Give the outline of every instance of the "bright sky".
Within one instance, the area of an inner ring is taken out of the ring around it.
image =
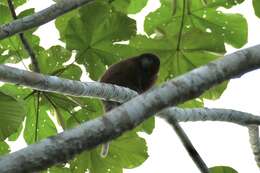
[[[231,166],[240,173],[257,173],[260,171],[256,166],[249,143],[247,128],[232,124],[227,123],[209,122],[198,122],[194,123],[181,123],[193,143],[209,167],[221,165]],[[142,173],[146,172],[157,173],[161,172],[166,173],[178,172],[185,173],[200,173],[184,149],[171,127],[161,119],[157,119],[156,124],[156,128],[151,136],[142,134],[146,139],[148,144],[150,157],[144,164],[137,168],[129,170],[125,170],[126,173]],[[219,100],[213,101],[206,101],[206,107],[226,108],[238,110],[260,115],[260,94],[259,90],[260,86],[260,70],[249,73],[238,79],[231,80],[227,88]],[[251,3],[251,1],[246,1],[241,5],[231,9],[231,12],[237,13],[241,13],[247,18],[249,26],[249,35],[248,42],[244,47],[252,46],[260,43],[260,35],[258,34],[260,29],[260,20],[255,17]],[[58,33],[54,28],[53,21],[39,28],[35,33],[41,37],[41,45],[46,48],[59,43],[58,38]],[[34,7],[38,11],[47,7],[53,2],[50,0],[30,0],[28,4],[22,8]],[[155,9],[159,5],[158,0],[151,0],[149,4],[149,8],[143,10],[138,16],[139,19],[146,14],[151,9]],[[11,145],[16,149],[23,147],[22,143]],[[228,46],[228,53],[236,50]],[[143,30],[138,26],[140,32]],[[48,32],[48,37],[45,36]]]

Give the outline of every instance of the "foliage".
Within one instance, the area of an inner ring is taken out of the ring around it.
[[[210,173],[239,173],[233,169],[234,168],[223,166],[216,166],[218,167],[214,167],[210,168]]]
[[[108,66],[125,58],[137,55],[146,52],[150,52],[159,56],[161,60],[161,66],[158,83],[164,82],[209,62],[220,58],[225,52],[225,42],[237,48],[242,47],[247,41],[247,23],[245,18],[239,14],[222,13],[218,7],[230,8],[243,2],[243,0],[194,0],[190,1],[180,0],[161,0],[161,5],[158,9],[146,16],[144,23],[144,29],[147,35],[137,35],[136,28],[136,21],[130,18],[127,14],[135,14],[141,11],[146,5],[149,0],[114,0],[110,1],[96,0],[96,1],[57,18],[55,23],[60,35],[60,40],[64,42],[66,47],[56,45],[48,49],[41,48],[39,36],[32,34],[37,28],[26,31],[25,36],[36,54],[41,73],[52,75],[75,80],[80,80],[83,71],[78,65],[83,65],[92,80],[97,80]],[[3,84],[0,89],[0,120],[0,155],[9,152],[9,145],[3,141],[7,138],[11,141],[15,141],[23,130],[24,139],[29,144],[57,133],[57,127],[54,121],[64,129],[72,128],[83,122],[100,116],[103,112],[102,103],[98,100],[87,98],[79,98],[44,92],[33,91],[25,88],[8,84]],[[100,147],[79,155],[73,160],[69,162],[69,167],[62,165],[52,167],[48,171],[52,173],[63,172],[82,172],[89,170],[93,173],[103,173],[107,172],[120,173],[126,168],[133,168],[142,164],[148,157],[146,144],[144,139],[137,135],[141,131],[151,134],[154,127],[154,118],[151,118],[135,129],[112,142],[108,157],[102,160],[99,155]],[[0,63],[17,63],[27,58],[28,55],[17,35],[0,41]],[[226,82],[209,90],[199,98],[182,104],[181,107],[203,107],[203,98],[212,99],[218,99],[227,86]],[[0,1],[0,24],[7,23],[12,20],[6,1]],[[222,167],[213,167],[211,173],[235,173],[232,168]],[[255,14],[260,18],[260,4],[258,0],[253,0]],[[20,13],[18,17],[22,17],[34,13],[34,9],[28,9]],[[23,5],[27,0],[14,0],[14,5],[17,7]],[[26,121],[23,128],[22,123],[24,119],[26,113]],[[69,61],[75,55],[74,62]]]
[[[255,12],[256,16],[260,18],[260,1],[258,0],[253,0],[253,5]]]
[[[7,143],[3,141],[1,141],[0,144],[0,156],[6,154],[10,152],[10,151],[9,147]]]
[[[9,136],[17,131],[21,125],[24,119],[25,113],[24,109],[21,103],[20,103],[15,99],[12,97],[1,92],[0,93],[0,108],[1,106],[0,113],[0,120],[1,118],[0,125],[0,140],[2,141],[6,139]]]

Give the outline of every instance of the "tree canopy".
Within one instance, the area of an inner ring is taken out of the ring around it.
[[[24,36],[35,55],[35,59],[40,73],[72,80],[80,80],[84,69],[88,74],[90,79],[96,82],[109,66],[123,59],[143,53],[153,53],[160,57],[161,63],[158,85],[175,78],[201,66],[223,57],[226,52],[225,43],[237,48],[242,48],[247,42],[248,28],[246,19],[240,14],[225,13],[221,11],[220,7],[228,9],[241,4],[245,0],[160,0],[160,7],[146,16],[144,22],[144,34],[137,33],[137,23],[128,15],[139,13],[147,4],[149,0],[97,0],[88,2],[84,5],[56,18],[55,25],[65,46],[54,45],[47,50],[40,45],[40,38],[34,34],[38,26],[15,32],[19,33],[23,32]],[[57,123],[64,130],[76,127],[82,123],[96,118],[104,113],[100,100],[96,98],[79,97],[43,91],[39,91],[18,85],[3,83],[0,88],[0,156],[11,152],[6,140],[16,141],[22,133],[27,144],[32,144],[58,133]],[[111,144],[110,154],[104,159],[99,156],[100,147],[81,153],[69,162],[69,166],[62,164],[49,168],[47,172],[56,173],[60,172],[69,173],[81,173],[88,170],[92,173],[122,173],[123,168],[133,168],[143,164],[148,157],[146,142],[137,132],[144,132],[150,135],[153,131],[155,122],[154,116],[150,118],[132,130],[115,139]],[[0,64],[11,64],[24,63],[30,55],[18,34],[9,37],[5,28],[9,29],[7,24],[12,22],[13,18],[8,1],[2,0],[0,4],[0,39]],[[218,99],[226,88],[228,80],[215,86],[196,98],[177,105],[181,108],[202,108],[204,99]],[[17,19],[29,19],[27,20],[16,20],[16,26],[24,23],[29,25],[36,20],[47,22],[53,13],[46,11],[45,16],[31,8],[23,11],[17,15]],[[233,168],[219,166],[210,168],[210,173],[237,173]],[[260,17],[260,0],[252,0],[256,16]],[[22,6],[28,1],[24,0],[13,0],[13,5],[17,8]],[[62,7],[68,5],[62,0],[56,0],[58,10],[62,11]],[[24,69],[34,71],[36,64],[29,62],[29,65],[24,64]],[[82,64],[85,68],[78,66]],[[56,126],[53,119],[57,121]],[[23,18],[27,16],[32,18]]]

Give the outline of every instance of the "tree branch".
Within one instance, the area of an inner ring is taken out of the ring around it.
[[[210,173],[210,172],[206,164],[201,157],[197,151],[188,137],[185,132],[180,125],[176,119],[171,116],[171,118],[167,119],[167,121],[170,125],[171,124],[182,143],[188,153],[196,165],[199,170],[203,173]]]
[[[192,122],[197,121],[223,121],[237,124],[245,126],[250,125],[260,125],[260,117],[247,113],[239,111],[227,109],[217,109],[201,108],[183,109],[174,107],[172,108],[168,108],[158,114],[157,115],[162,118],[166,119],[168,121],[173,121],[170,119],[175,119],[179,122],[183,122],[192,121]]]
[[[34,52],[29,43],[25,37],[23,33],[19,33],[19,36],[22,43],[25,49],[28,53],[31,59],[33,70],[33,71],[38,72],[40,72],[40,69],[37,61],[36,56]],[[14,6],[13,5],[12,0],[7,0],[9,8],[11,12],[13,19],[17,19],[17,17]]]
[[[256,161],[258,167],[260,168],[260,146],[259,133],[259,129],[257,125],[252,125],[248,126],[249,135],[249,139],[253,153],[255,157],[255,161]]]
[[[100,144],[116,138],[124,132],[132,129],[157,112],[167,107],[176,105],[185,101],[195,98],[211,87],[235,76],[240,75],[252,70],[259,68],[260,64],[260,53],[259,55],[260,46],[259,45],[225,56],[224,59],[212,62],[207,65],[201,67],[193,70],[185,75],[180,76],[173,80],[171,80],[157,88],[138,96],[116,108],[106,113],[105,115],[93,120],[84,123],[73,129],[68,130],[57,135],[57,136],[48,138],[39,142],[39,143],[31,145],[23,149],[5,156],[0,159],[0,167],[1,173],[18,172],[30,172],[44,169],[58,163],[65,162],[71,159],[77,154],[85,150],[89,150]],[[7,78],[1,75],[5,73],[0,70],[1,81]],[[34,78],[30,78],[31,79],[38,80]]]
[[[13,35],[27,30],[35,27],[40,26],[64,14],[65,13],[77,8],[83,5],[91,2],[95,0],[59,0],[53,5],[47,8],[29,16],[23,17],[25,18],[18,19],[4,25],[0,26],[0,40]]]
[[[39,91],[53,92],[65,95],[68,95],[80,97],[96,97],[119,102],[123,102],[127,101],[138,94],[134,91],[127,88],[114,85],[97,82],[83,82],[72,80],[65,79],[54,76],[50,76],[19,69],[11,67],[4,65],[0,65],[0,81],[26,86]]]
[[[192,121],[209,121],[207,120],[216,121],[223,121],[230,122],[242,125],[255,124],[260,124],[260,116],[255,116],[251,114],[233,110],[223,109],[211,109],[205,108],[183,109],[174,107],[165,109],[158,114],[157,115],[162,118],[166,119],[168,123],[172,125],[180,139],[181,139],[182,143],[189,154],[198,168],[199,168],[201,172],[209,172],[207,165],[205,163],[189,139],[185,134],[185,133],[177,122],[177,121],[181,122]],[[260,147],[258,131],[258,126],[254,125],[250,125],[249,128],[250,143],[258,166],[260,167]]]

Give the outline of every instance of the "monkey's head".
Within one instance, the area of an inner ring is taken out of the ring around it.
[[[160,61],[158,57],[156,55],[149,53],[144,53],[146,54],[142,54],[138,56],[139,62],[141,66],[141,67],[148,76],[152,76],[157,74],[159,70],[160,65]]]

